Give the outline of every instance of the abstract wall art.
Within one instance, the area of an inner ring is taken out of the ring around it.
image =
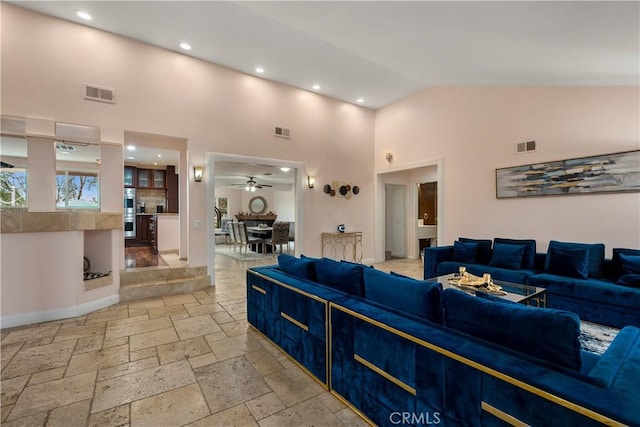
[[[583,194],[610,192],[635,192],[640,191],[640,150],[631,151],[572,159],[496,169],[496,198],[528,197],[537,196]]]

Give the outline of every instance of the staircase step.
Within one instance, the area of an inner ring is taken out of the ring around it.
[[[204,289],[211,286],[211,280],[210,276],[206,274],[206,267],[180,267],[176,268],[124,271],[120,271],[120,289],[119,294],[121,302],[128,302],[167,296],[180,294],[191,293]]]

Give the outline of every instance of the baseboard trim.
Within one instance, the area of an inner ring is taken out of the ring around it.
[[[69,318],[80,316],[118,303],[120,301],[118,293],[76,306],[52,309],[0,317],[0,329],[26,325],[43,322]]]

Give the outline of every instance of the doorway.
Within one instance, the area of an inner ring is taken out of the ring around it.
[[[377,173],[375,182],[376,206],[376,214],[374,238],[375,242],[374,252],[375,262],[384,262],[389,248],[393,252],[397,239],[396,235],[391,236],[389,231],[397,226],[397,207],[390,211],[388,197],[398,203],[400,196],[388,185],[404,187],[404,200],[401,205],[404,211],[404,258],[417,259],[421,258],[420,239],[428,238],[430,244],[435,245],[442,241],[444,225],[443,207],[444,171],[444,159],[435,159],[395,168]],[[434,215],[428,214],[428,225],[424,226],[424,211],[421,220],[417,218],[419,211],[419,183],[435,183],[435,198]],[[425,232],[429,236],[422,236]],[[435,224],[429,224],[433,220]]]
[[[232,185],[239,186],[242,197],[235,197],[241,201],[239,205],[233,197],[228,196],[228,218],[234,218],[237,213],[251,211],[244,199],[249,196],[243,194],[247,191],[248,182],[242,183],[239,178],[250,181],[258,179],[247,168],[273,167],[282,168],[290,168],[293,175],[293,181],[291,185],[293,193],[293,226],[295,239],[294,254],[299,255],[303,240],[302,228],[303,208],[302,198],[303,184],[303,179],[306,175],[303,162],[264,158],[208,152],[206,157],[207,209],[207,270],[212,279],[212,283],[215,283],[215,271],[216,231],[214,226],[216,221],[216,197],[225,196],[216,192],[217,178],[217,171],[216,164],[233,163],[237,165],[239,170],[242,170],[241,177],[236,177]],[[266,185],[264,175],[256,187],[260,186],[269,188],[274,185]],[[251,191],[248,195],[255,195]]]
[[[406,257],[406,204],[405,200],[407,185],[385,184],[385,215],[386,219],[385,232],[385,240],[386,244],[385,251],[385,260],[404,258]]]

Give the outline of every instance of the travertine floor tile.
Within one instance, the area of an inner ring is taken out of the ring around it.
[[[2,376],[3,379],[34,373],[39,371],[61,367],[66,365],[71,356],[73,349],[75,346],[75,341],[67,341],[40,346],[20,350],[3,371]]]
[[[30,415],[16,419],[4,421],[2,425],[4,427],[24,427],[43,426],[47,417],[47,412],[41,412],[34,414]]]
[[[90,352],[102,349],[103,341],[104,337],[100,335],[101,336],[94,336],[82,338],[77,340],[76,346],[74,350],[74,354]]]
[[[129,336],[123,336],[125,337],[121,337],[112,339],[105,339],[103,343],[103,348],[109,348],[125,344],[128,344],[129,340]]]
[[[187,308],[187,310],[191,316],[196,316],[218,312],[225,310],[219,305],[214,303],[215,304],[207,304],[190,307]]]
[[[171,320],[167,317],[157,319],[145,320],[129,324],[119,324],[115,326],[109,325],[106,330],[105,339],[111,339],[126,336],[134,335],[173,327]]]
[[[127,404],[104,411],[90,415],[89,420],[88,427],[113,427],[122,426],[129,423],[130,415],[130,405]]]
[[[209,409],[197,383],[187,386],[168,391],[154,396],[131,403],[131,427],[146,426],[152,427],[163,426],[180,426],[203,418],[209,416]]]
[[[24,344],[23,342],[18,342],[16,343],[8,344],[4,344],[4,343],[0,345],[1,352],[1,362],[4,367],[18,352]]]
[[[201,420],[190,425],[190,427],[206,427],[215,426],[238,427],[257,427],[258,425],[245,405],[238,405],[238,406],[225,410]]]
[[[56,408],[52,410],[47,423],[47,427],[62,427],[85,426],[88,422],[91,399],[88,399],[83,401],[77,402],[69,405]]]
[[[308,420],[313,420],[313,425],[332,426],[343,427],[344,425],[341,420],[329,411],[321,402],[314,398],[307,400],[264,419],[259,422],[260,427],[298,427],[304,425],[309,425]]]
[[[278,396],[274,393],[270,393],[247,402],[246,405],[256,420],[260,420],[276,413],[286,408],[286,406]]]
[[[187,314],[187,310],[185,309],[183,305],[173,305],[166,307],[154,307],[148,309],[148,315],[150,319],[162,317],[168,317],[176,315],[180,315]]]
[[[28,386],[21,395],[8,418],[10,420],[37,413],[83,400],[90,399],[93,397],[94,386],[96,375],[95,371],[83,374],[52,381],[32,386]]]
[[[211,353],[211,349],[203,337],[194,338],[183,340],[159,346],[157,349],[161,364],[164,364],[201,355],[207,353]]]
[[[194,373],[212,413],[227,409],[271,392],[271,390],[263,379],[243,356],[195,369]]]
[[[71,359],[65,376],[71,376],[86,372],[95,371],[105,368],[122,364],[129,361],[129,346],[125,344],[120,346],[110,348],[87,353],[73,355]]]
[[[218,360],[212,352],[198,356],[192,357],[191,356],[188,360],[192,368],[193,369],[212,364],[218,362]]]
[[[13,408],[14,405],[6,405],[8,406],[4,406],[0,407],[0,422],[3,423],[4,423],[10,412]]]
[[[220,326],[213,320],[211,316],[206,314],[201,316],[191,317],[186,319],[174,321],[176,331],[182,340],[214,333],[221,330]]]
[[[151,368],[160,366],[156,357],[150,357],[148,358],[139,360],[99,370],[97,380],[99,381],[103,381],[107,379],[129,374]]]
[[[135,361],[139,360],[153,357],[157,357],[157,352],[155,347],[151,347],[153,348],[147,348],[140,350],[134,351],[130,351],[130,359],[131,361]]]
[[[326,391],[316,397],[319,401],[325,405],[332,413],[336,413],[346,408],[347,407],[328,391]]]
[[[26,329],[22,329],[9,332],[6,337],[2,339],[2,347],[4,352],[4,347],[8,344],[30,341],[30,340],[48,337],[54,337],[59,328],[59,325],[46,325],[41,327],[30,327]]]
[[[248,322],[244,319],[242,320],[238,320],[231,322],[222,324],[221,327],[225,334],[230,337],[247,334],[248,326]]]
[[[164,304],[167,306],[175,305],[179,304],[198,303],[195,297],[191,294],[183,294],[179,295],[175,295],[163,297]]]
[[[178,341],[178,337],[174,329],[171,327],[166,329],[158,330],[131,336],[129,347],[132,352],[173,342]]]
[[[66,366],[62,367],[48,370],[40,371],[32,375],[28,385],[35,385],[53,380],[59,379],[63,377],[66,371]]]
[[[250,335],[243,335],[224,339],[223,339],[209,343],[214,353],[219,360],[223,360],[241,356],[250,352],[261,350],[263,348],[258,341]]]
[[[187,361],[180,361],[171,364],[163,365],[158,367],[137,372],[125,376],[121,376],[102,381],[97,383],[91,413],[95,413],[177,388],[194,383],[195,377]]]
[[[325,391],[323,387],[295,366],[288,369],[274,373],[264,377],[265,380],[282,401],[289,407],[320,394]]]
[[[269,375],[270,374],[284,369],[284,367],[265,349],[250,353],[245,356],[255,369],[263,376]]]
[[[345,407],[345,408],[335,413],[336,417],[338,418],[343,422],[345,426],[360,427],[370,427],[370,424],[363,419],[357,414],[349,408]]]
[[[96,322],[88,325],[82,326],[77,326],[64,329],[61,328],[55,337],[54,342],[66,341],[70,340],[74,340],[86,337],[95,336],[100,336],[104,335],[105,328],[106,326],[106,322]]]
[[[93,313],[89,314],[86,321],[87,324],[98,321],[105,321],[118,319],[129,318],[129,312],[128,307],[124,306],[115,310],[110,310]]]
[[[23,375],[25,376],[16,377],[11,379],[3,380],[1,390],[0,396],[1,406],[9,405],[15,403],[22,392],[27,383],[29,379],[29,375]]]
[[[225,311],[220,311],[222,312],[216,312],[211,314],[212,318],[219,324],[227,323],[229,322],[233,322],[235,319],[231,316]]]

